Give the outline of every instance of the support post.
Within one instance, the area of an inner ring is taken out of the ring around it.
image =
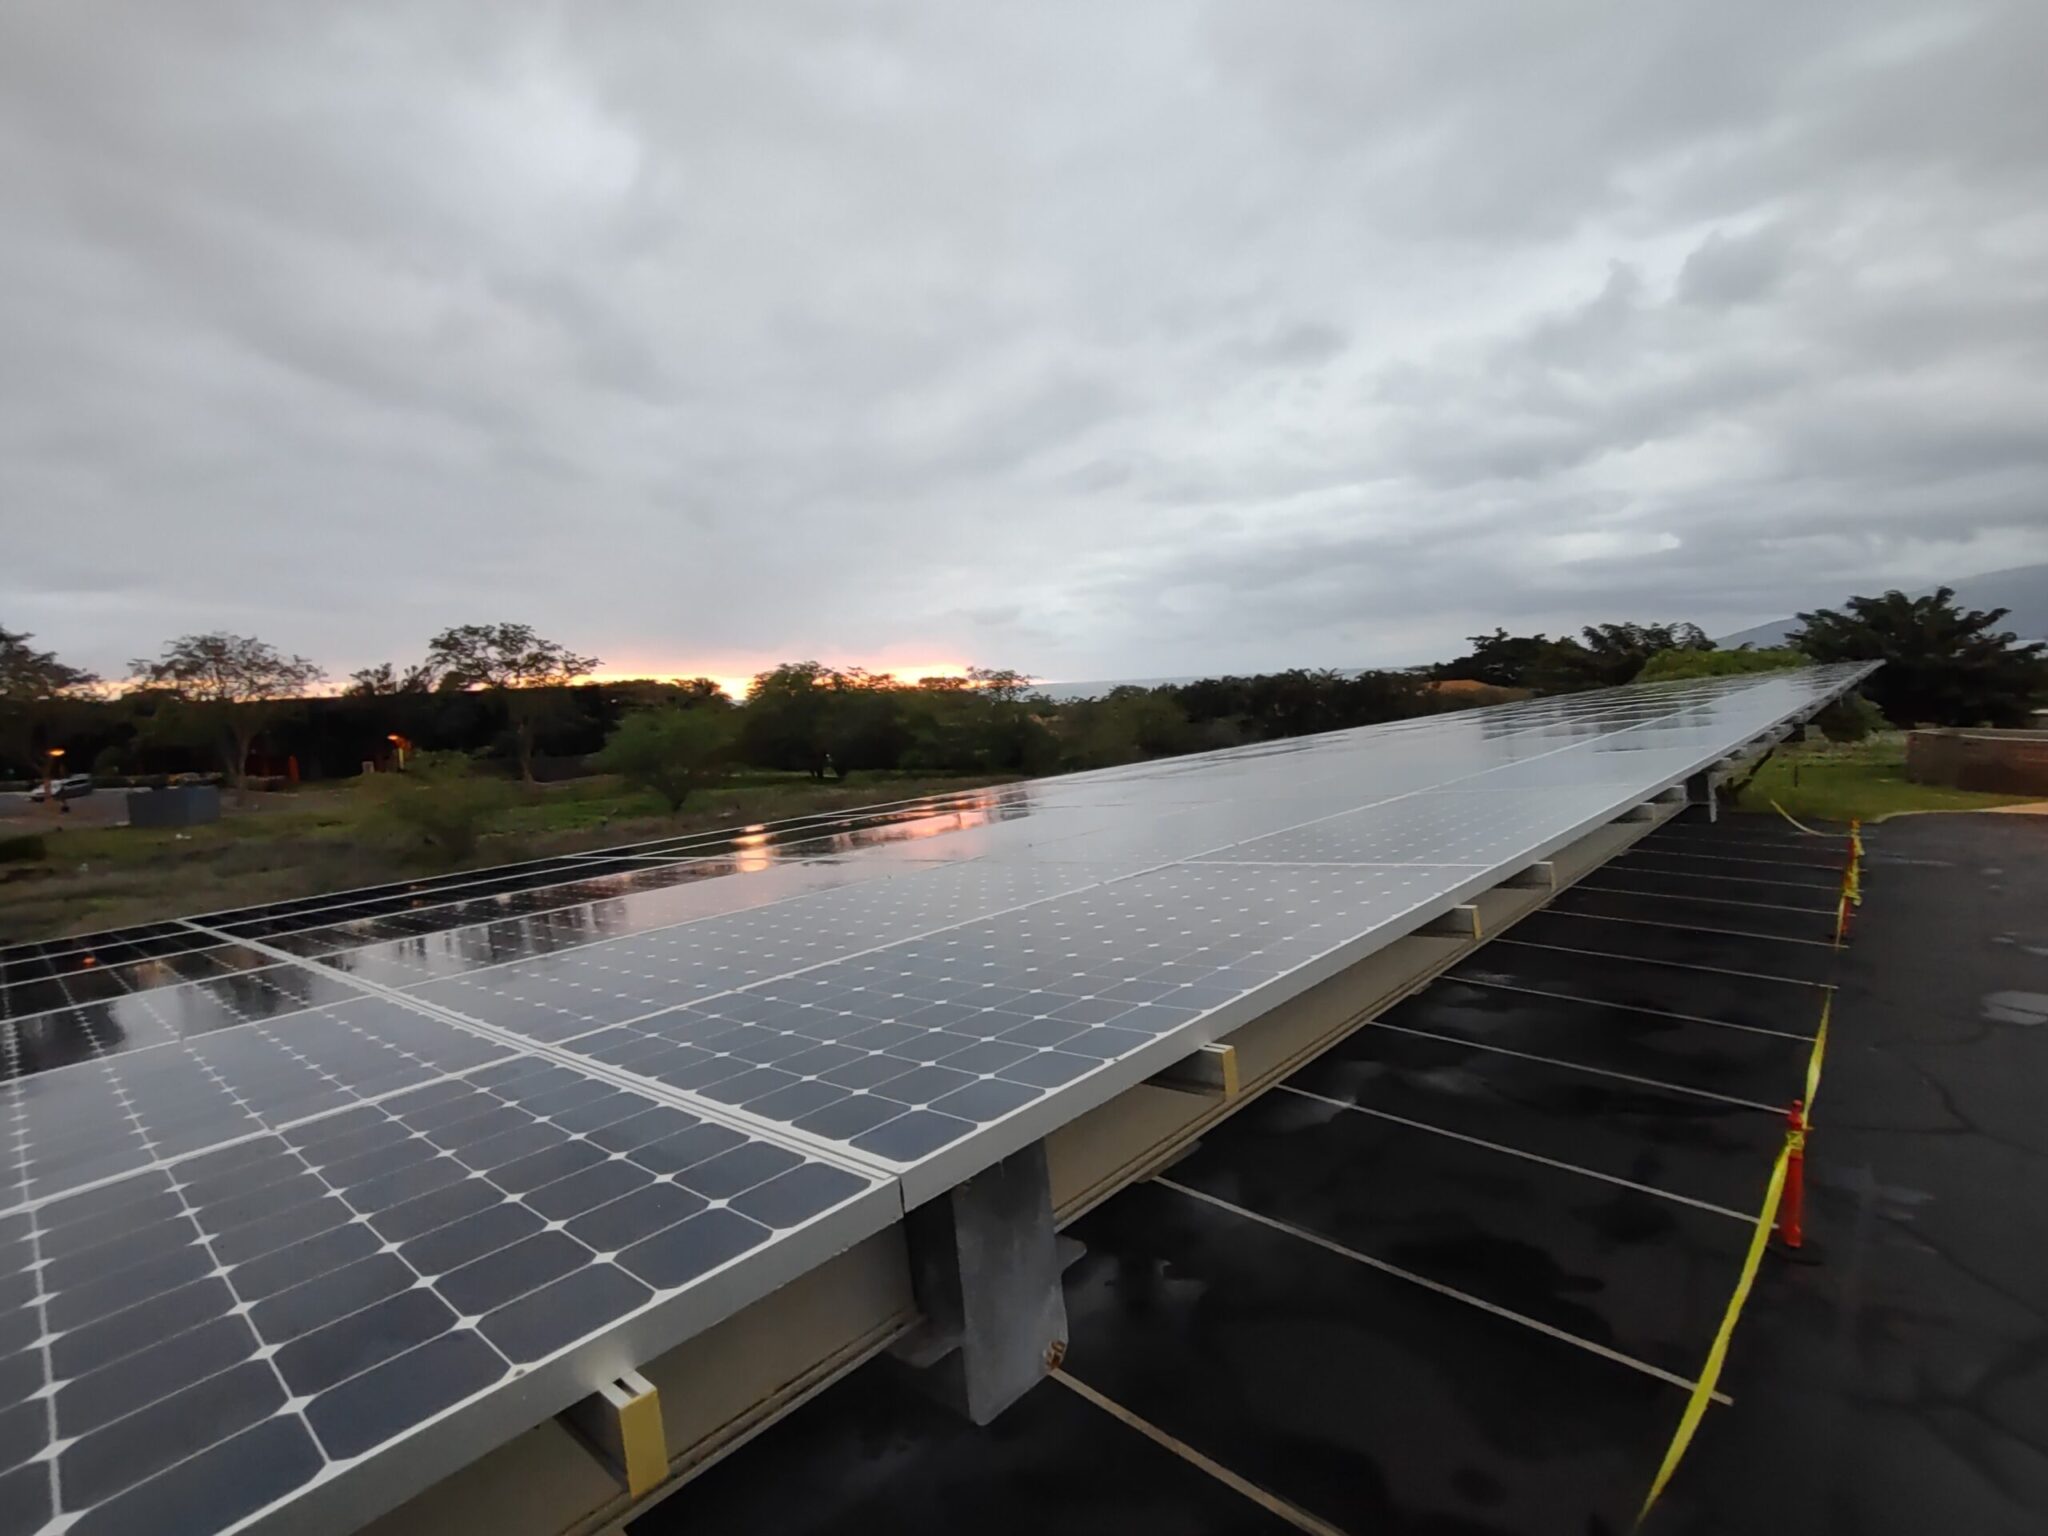
[[[1555,891],[1557,887],[1556,865],[1546,859],[1533,864],[1503,882],[1504,887],[1519,889],[1537,889]]]
[[[1704,804],[1708,810],[1708,820],[1710,824],[1717,822],[1719,799],[1717,791],[1716,769],[1710,768],[1701,770],[1688,778],[1685,785],[1685,796],[1689,804]]]
[[[990,1422],[1052,1370],[1064,1356],[1068,1334],[1046,1154],[1037,1142],[910,1212],[905,1223],[914,1288],[925,1322],[893,1352],[919,1372],[919,1380],[931,1393],[978,1425]]]

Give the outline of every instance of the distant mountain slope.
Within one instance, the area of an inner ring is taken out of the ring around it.
[[[2048,638],[2048,564],[2036,564],[1950,581],[1961,606],[1982,610],[2003,607],[2011,610],[2004,624],[2023,640]],[[1789,617],[1719,637],[1716,643],[1727,649],[1747,644],[1762,648],[1778,645],[1799,625],[1797,619]],[[1833,598],[1815,600],[1815,607],[1839,607],[1846,599],[1847,593]],[[1860,595],[1875,595],[1885,589],[1882,583],[1869,585]],[[1916,588],[1915,596],[1934,591],[1934,585]]]

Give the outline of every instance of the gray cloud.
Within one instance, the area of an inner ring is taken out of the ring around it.
[[[907,662],[972,659],[1079,677],[1425,659],[1490,626],[1678,616],[1729,629],[1880,582],[1921,582],[2048,557],[2048,98],[2033,81],[2048,29],[2038,4],[1574,5],[1487,12],[1328,0],[1274,16],[1250,6],[619,8],[437,4],[284,14],[251,3],[124,8],[86,0],[0,19],[0,621],[103,671],[186,628],[232,626],[346,669],[413,653],[444,623],[517,617],[623,666],[738,671],[786,655]]]

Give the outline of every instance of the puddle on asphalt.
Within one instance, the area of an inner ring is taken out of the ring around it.
[[[2037,1025],[2048,1022],[2048,993],[2021,991],[2001,991],[1984,996],[1983,1003],[1985,1017],[1995,1022],[2023,1025]]]

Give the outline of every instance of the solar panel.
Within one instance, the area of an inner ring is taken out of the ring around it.
[[[9,1093],[6,1181],[20,1198],[0,1219],[0,1298],[7,1320],[0,1458],[34,1476],[9,1475],[7,1511],[78,1514],[75,1530],[221,1530],[303,1485],[338,1483],[361,1456],[462,1416],[504,1436],[534,1416],[499,1390],[546,1367],[563,1402],[588,1389],[578,1383],[665,1347],[901,1213],[885,1181],[374,996],[344,1003],[18,1078]],[[817,1246],[775,1253],[807,1235]]]
[[[1026,784],[949,800],[296,902],[0,951],[0,1525],[27,1530],[345,1529],[1184,1055],[1852,685],[1855,667],[1607,691]]]

